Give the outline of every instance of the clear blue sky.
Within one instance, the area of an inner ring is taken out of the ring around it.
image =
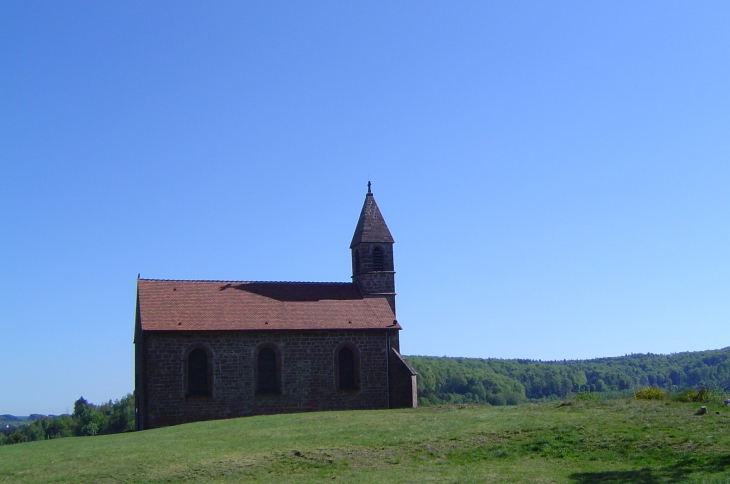
[[[508,358],[565,359],[712,349],[730,345],[730,151],[730,5],[726,2],[111,2],[0,2],[0,414],[64,413],[80,395],[96,403],[133,391],[133,325],[136,277],[235,280],[349,281],[351,264],[348,247],[369,181],[394,238],[402,348],[405,354]]]

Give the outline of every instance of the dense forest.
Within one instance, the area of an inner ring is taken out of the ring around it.
[[[82,396],[74,404],[74,411],[72,415],[49,416],[35,416],[31,423],[20,426],[11,425],[12,421],[5,424],[5,428],[0,429],[0,445],[74,436],[79,436],[116,433],[134,430],[134,397],[130,394],[119,400],[110,401],[101,405],[95,405],[86,401]]]
[[[661,387],[669,392],[677,392],[685,388],[709,387],[730,391],[730,347],[719,350],[679,353],[670,355],[636,354],[621,357],[586,360],[558,361],[513,360],[410,356],[406,357],[418,373],[418,391],[420,404],[487,402],[493,405],[515,404],[527,400],[547,400],[565,397],[568,393],[587,392],[597,392],[605,396],[629,393],[638,388],[649,386]]]

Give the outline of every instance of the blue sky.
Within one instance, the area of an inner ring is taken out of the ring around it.
[[[136,277],[235,280],[348,281],[350,274],[349,244],[369,181],[394,238],[401,343],[404,354],[553,360],[714,349],[730,345],[729,255],[730,5],[722,2],[213,2],[25,2],[0,3],[0,382],[0,414],[63,413],[81,395],[96,403],[133,391],[133,324]]]

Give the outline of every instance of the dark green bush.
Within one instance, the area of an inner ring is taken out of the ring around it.
[[[497,406],[502,406],[506,405],[506,399],[500,394],[496,395],[491,395],[487,397],[487,401],[490,405]]]
[[[697,400],[698,392],[692,388],[688,387],[679,392],[674,394],[672,397],[676,401],[688,403],[689,402],[696,402]]]
[[[593,392],[586,390],[582,390],[575,394],[575,398],[580,401],[590,401],[597,400],[599,399],[599,395],[597,392]]]

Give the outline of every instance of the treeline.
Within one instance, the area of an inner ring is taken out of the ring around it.
[[[43,416],[36,419],[31,423],[20,427],[8,427],[0,430],[0,445],[66,437],[118,433],[134,430],[134,398],[131,393],[121,399],[97,405],[88,402],[82,397],[75,402],[73,414],[50,417]]]
[[[619,393],[627,394],[638,388],[649,386],[659,387],[671,393],[687,388],[709,387],[730,391],[730,347],[719,350],[680,353],[668,355],[635,354],[622,357],[587,360],[557,361],[546,362],[520,359],[512,360],[410,356],[406,358],[418,372],[418,387],[419,403],[424,404],[487,402],[493,405],[515,404],[527,400],[550,400],[564,397],[568,394],[583,391],[611,394]]]

